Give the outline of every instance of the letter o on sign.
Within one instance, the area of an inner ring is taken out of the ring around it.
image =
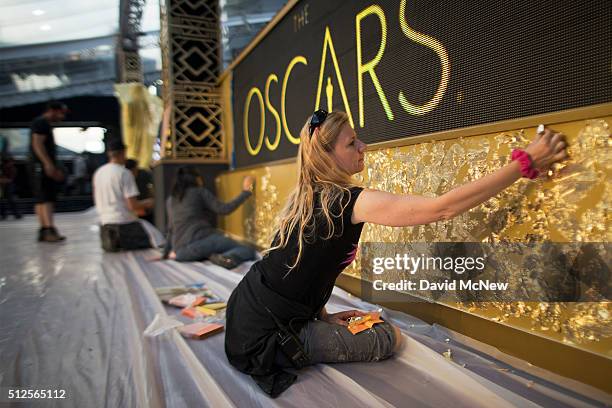
[[[261,149],[263,142],[265,126],[265,117],[263,97],[261,91],[256,87],[250,88],[250,90],[246,98],[243,117],[243,124],[245,143],[248,153],[253,156],[257,155]],[[255,148],[252,147],[249,136],[249,115],[250,103],[253,95],[257,95],[260,107],[260,128],[258,140]]]

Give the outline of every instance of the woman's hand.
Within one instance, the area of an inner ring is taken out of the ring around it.
[[[321,316],[321,320],[331,324],[336,324],[344,326],[348,326],[348,319],[352,317],[363,316],[368,314],[362,311],[354,310],[350,310],[331,314],[326,313]]]
[[[254,177],[249,175],[250,176],[245,176],[243,180],[243,191],[248,191],[252,192],[253,190],[253,186],[255,181]]]
[[[533,166],[542,172],[548,170],[553,163],[564,160],[568,157],[566,149],[567,145],[562,134],[546,127],[543,132],[537,134],[535,138],[529,146],[525,150],[530,156],[533,162]]]

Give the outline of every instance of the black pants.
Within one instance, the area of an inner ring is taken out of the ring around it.
[[[1,186],[2,192],[0,196],[0,216],[5,219],[6,215],[7,206],[9,211],[16,217],[20,217],[21,215],[16,205],[14,198],[14,186],[12,182]]]
[[[58,183],[53,179],[49,177],[44,173],[44,169],[40,163],[31,163],[31,183],[33,196],[37,204],[52,202],[56,202],[57,200]]]
[[[123,224],[106,224],[101,226],[100,233],[103,249],[108,252],[117,252],[121,250],[134,250],[152,248],[148,235],[139,221],[134,221],[134,222]]]

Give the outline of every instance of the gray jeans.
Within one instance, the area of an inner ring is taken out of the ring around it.
[[[195,241],[176,249],[176,260],[180,262],[186,262],[201,261],[208,258],[213,254],[220,254],[235,260],[239,263],[255,259],[255,252],[252,248],[242,245],[220,233],[214,233],[204,238]]]
[[[329,323],[319,320],[310,320],[303,326],[298,335],[310,360],[311,364],[349,362],[369,362],[387,359],[392,355],[396,339],[395,332],[391,324],[386,322],[377,324],[371,328],[354,335],[344,326]],[[275,360],[280,367],[291,368],[292,365],[279,349]]]

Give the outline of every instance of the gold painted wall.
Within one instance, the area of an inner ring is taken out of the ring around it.
[[[291,190],[295,185],[297,178],[295,162],[261,167],[250,170],[237,170],[223,175],[218,178],[216,188],[221,199],[228,200],[240,194],[242,186],[242,178],[247,175],[253,175],[256,179],[254,196],[229,216],[220,218],[219,226],[229,233],[247,240],[262,248],[268,246],[271,241],[275,217],[281,210]]]
[[[452,220],[423,226],[400,228],[366,225],[361,238],[361,242],[523,242],[527,241],[580,242],[610,242],[612,237],[610,208],[612,203],[609,181],[612,177],[612,142],[609,126],[612,122],[612,115],[593,119],[547,124],[565,134],[570,145],[570,160],[554,169],[552,177],[533,181],[522,180],[486,203]],[[534,127],[388,148],[371,149],[366,156],[366,169],[356,177],[364,186],[392,192],[432,196],[439,195],[459,185],[487,174],[507,163],[512,148],[525,146],[536,132]],[[612,308],[609,303],[598,302],[584,303],[490,302],[474,304],[445,303],[452,307],[608,357],[612,357]],[[296,180],[295,162],[291,162],[226,173],[217,180],[217,188],[222,198],[227,200],[239,194],[242,176],[252,174],[258,179],[254,197],[232,215],[221,220],[220,226],[230,233],[265,247],[269,244],[275,220]],[[345,273],[358,276],[360,268],[359,257]]]

